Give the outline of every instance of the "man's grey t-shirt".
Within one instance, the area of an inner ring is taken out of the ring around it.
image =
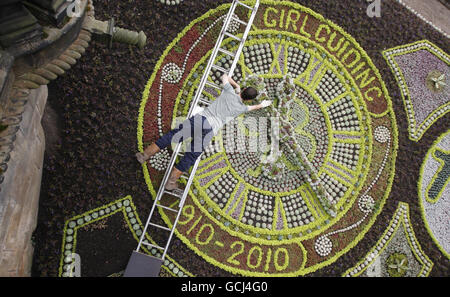
[[[211,126],[215,135],[216,135],[223,126],[241,114],[247,112],[248,108],[242,101],[239,95],[235,94],[234,90],[230,83],[226,83],[220,96],[206,108],[198,114],[205,116],[207,120]]]

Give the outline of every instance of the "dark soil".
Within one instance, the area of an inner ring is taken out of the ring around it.
[[[81,262],[81,276],[108,276],[123,270],[126,266],[128,261],[127,257],[123,257],[124,254],[130,253],[130,251],[136,248],[135,240],[124,218],[122,211],[93,224],[90,224],[85,227],[78,230],[77,239],[77,252],[80,256]],[[92,228],[91,225],[98,226],[97,228]],[[92,247],[92,243],[95,243],[95,248]]]
[[[49,139],[45,156],[38,224],[34,237],[36,242],[33,269],[33,276],[57,276],[65,220],[131,194],[141,220],[146,220],[152,201],[144,182],[142,170],[134,155],[137,150],[136,130],[139,105],[145,85],[164,50],[182,29],[209,10],[229,1],[221,0],[183,1],[180,5],[168,6],[154,0],[143,1],[95,0],[95,14],[97,19],[104,20],[114,17],[118,26],[137,31],[143,30],[147,36],[147,46],[142,50],[122,44],[114,44],[112,49],[94,40],[78,63],[66,74],[49,85],[48,105],[56,114],[49,113],[50,120],[44,121],[45,130]],[[443,117],[427,131],[419,143],[411,142],[408,138],[406,117],[399,89],[394,78],[381,54],[381,50],[427,38],[448,53],[449,49],[448,40],[393,0],[382,1],[382,18],[372,19],[366,16],[367,1],[343,0],[335,1],[319,0],[309,1],[296,1],[310,8],[339,25],[357,40],[367,52],[380,72],[392,99],[399,129],[399,147],[394,184],[386,205],[370,231],[358,245],[331,265],[309,275],[312,276],[337,276],[356,263],[376,242],[385,229],[400,200],[410,205],[414,230],[424,251],[435,264],[431,276],[449,276],[449,262],[433,243],[421,219],[417,193],[418,173],[426,153],[433,141],[450,126],[450,116]],[[87,276],[101,275],[105,276],[123,270],[131,252],[137,243],[130,235],[121,234],[119,239],[105,231],[79,232],[78,244]],[[230,274],[208,263],[191,251],[175,237],[169,253],[180,265],[188,267],[193,274],[201,276],[226,276]],[[108,230],[116,230],[120,215],[114,215],[110,220]],[[97,254],[90,254],[91,250],[98,250]]]

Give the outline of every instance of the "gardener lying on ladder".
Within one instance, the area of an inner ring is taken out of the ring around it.
[[[182,158],[179,163],[175,165],[166,184],[166,190],[172,190],[179,189],[177,181],[183,173],[188,171],[190,167],[194,164],[203,151],[209,144],[213,137],[226,124],[243,113],[263,108],[272,104],[271,100],[264,100],[259,105],[248,106],[243,103],[243,101],[255,99],[258,94],[257,89],[250,87],[246,88],[241,92],[238,84],[230,77],[226,74],[222,75],[223,90],[220,96],[206,108],[202,111],[187,119],[176,128],[170,131],[149,146],[141,153],[136,154],[137,160],[142,164],[152,156],[172,143],[178,143],[192,137],[191,145]]]

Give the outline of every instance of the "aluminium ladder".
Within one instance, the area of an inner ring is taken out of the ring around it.
[[[184,155],[181,151],[182,143],[178,143],[175,147],[167,170],[161,184],[149,216],[143,231],[137,248],[133,253],[129,261],[124,275],[125,277],[140,276],[158,276],[162,264],[164,260],[186,199],[191,185],[201,158],[197,159],[189,174],[184,173],[181,177],[187,181],[184,190],[178,191],[169,191],[165,189],[166,184],[178,157]],[[254,6],[247,5],[237,0],[233,0],[228,13],[225,18],[223,26],[195,95],[188,114],[188,118],[192,116],[195,108],[200,104],[209,106],[210,102],[201,98],[202,93],[206,85],[221,90],[220,86],[208,81],[212,69],[219,71],[232,76],[237,65],[241,53],[257,12],[260,0],[255,1]],[[154,213],[157,208],[161,208],[176,213],[176,218],[171,228],[159,225],[151,222]],[[169,236],[165,246],[161,246],[149,243],[145,238],[149,225],[165,232],[169,232]],[[233,62],[229,70],[214,64],[217,56],[219,52],[232,57]],[[232,20],[245,26],[245,30],[241,39],[227,31]],[[238,41],[239,45],[237,51],[234,53],[220,47],[225,38],[231,38]],[[247,9],[252,12],[249,19],[246,23],[233,15],[238,5]],[[160,201],[165,194],[175,197],[179,200],[178,210],[161,204]],[[139,252],[142,245],[162,251],[161,257],[150,256]]]

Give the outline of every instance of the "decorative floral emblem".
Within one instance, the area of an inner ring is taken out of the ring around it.
[[[447,81],[450,74],[450,56],[442,50],[427,40],[423,40],[384,51],[383,54],[389,65],[398,83],[402,96],[409,123],[408,129],[410,134],[410,139],[414,141],[419,141],[427,129],[436,121],[450,111],[450,90],[447,86]]]
[[[427,277],[433,268],[433,264],[428,257],[422,250],[413,231],[409,215],[409,208],[408,204],[400,202],[387,228],[379,240],[366,256],[353,267],[345,272],[343,276],[361,276],[365,277],[369,276],[380,277]]]
[[[173,63],[167,63],[163,68],[162,76],[163,80],[169,83],[174,84],[178,83],[180,80],[183,73],[179,66]]]
[[[428,76],[427,78],[427,82],[430,89],[435,92],[439,92],[443,91],[445,86],[447,85],[446,83],[446,79],[445,75],[438,71],[431,71]]]
[[[388,275],[392,277],[400,277],[404,276],[409,269],[408,265],[408,261],[406,255],[399,253],[392,253],[388,258],[386,262]]]
[[[418,185],[418,194],[423,218],[428,231],[436,244],[445,256],[450,259],[450,227],[448,223],[450,220],[450,130],[439,137],[429,150],[422,165]]]

